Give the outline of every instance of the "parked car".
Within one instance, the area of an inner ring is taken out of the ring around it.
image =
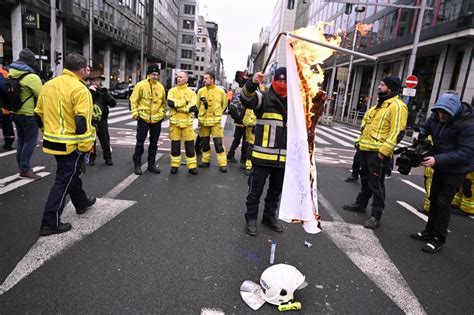
[[[118,82],[110,89],[110,93],[113,97],[118,98],[127,98],[130,96],[131,92],[130,86],[129,83],[123,82]]]

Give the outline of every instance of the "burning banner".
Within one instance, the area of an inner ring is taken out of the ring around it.
[[[321,23],[316,26],[297,30],[287,36],[286,50],[288,102],[287,143],[286,165],[282,195],[279,212],[279,219],[293,223],[301,223],[306,232],[315,234],[321,231],[319,209],[318,211],[316,168],[314,150],[314,144],[317,121],[322,114],[325,97],[324,92],[320,90],[320,85],[324,79],[323,71],[320,65],[326,59],[332,55],[333,49],[317,45],[303,40],[297,39],[291,35],[305,36],[319,42],[335,46],[339,45],[340,41],[339,37],[326,38],[323,31],[325,24]]]

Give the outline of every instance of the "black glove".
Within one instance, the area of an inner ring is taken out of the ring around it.
[[[201,97],[200,99],[202,103],[203,103],[206,110],[208,109],[208,103],[206,98],[205,97]]]
[[[168,100],[167,103],[168,107],[172,108],[176,108],[175,105],[174,101],[170,100]]]
[[[199,113],[199,111],[196,105],[192,106],[189,110],[190,113],[194,113],[195,118],[197,118]]]

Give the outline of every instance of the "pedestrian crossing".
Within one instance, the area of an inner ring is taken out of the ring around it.
[[[19,173],[16,173],[16,174],[3,178],[0,179],[0,195],[2,195],[8,192],[25,185],[35,181],[34,179],[25,178],[21,177]],[[36,166],[38,167],[33,167],[33,172],[42,177],[46,177],[51,173],[49,172],[38,172],[46,168],[43,166]]]
[[[360,135],[360,131],[356,127],[351,127],[341,124],[336,124],[330,127],[319,124],[316,130],[316,145],[344,147],[345,148],[354,148],[355,139]],[[123,107],[119,107],[111,108],[108,121],[109,126],[112,126],[122,122],[126,126],[136,126],[136,121],[131,119],[129,108]],[[165,119],[162,124],[162,129],[169,129],[169,119]],[[227,115],[223,115],[222,121],[222,125],[224,128],[228,117]],[[194,119],[193,126],[195,130],[197,130],[198,124],[197,119]],[[412,144],[406,141],[401,141],[400,145],[407,146]]]

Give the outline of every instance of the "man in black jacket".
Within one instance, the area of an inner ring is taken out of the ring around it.
[[[235,80],[238,84],[238,86],[235,90],[233,94],[233,98],[228,106],[229,112],[234,121],[235,129],[234,134],[234,138],[230,148],[227,154],[227,160],[233,163],[237,163],[237,160],[235,158],[235,152],[239,146],[242,140],[241,156],[240,158],[241,164],[245,164],[246,157],[245,134],[246,128],[243,121],[245,110],[240,101],[240,96],[242,88],[245,83],[248,79],[246,72],[238,71],[236,73]]]
[[[420,126],[420,138],[424,138],[431,134],[433,141],[433,155],[425,158],[421,165],[427,167],[433,167],[434,170],[430,195],[430,207],[428,221],[424,231],[409,235],[412,238],[427,242],[422,248],[423,252],[434,253],[440,251],[446,239],[450,219],[451,203],[457,191],[462,184],[467,173],[474,171],[474,113],[472,107],[466,103],[461,103],[459,96],[452,92],[445,92],[438,100],[432,109],[433,114],[425,123]]]
[[[277,232],[283,232],[283,228],[276,218],[276,212],[282,190],[286,159],[287,105],[286,68],[281,67],[276,70],[270,89],[264,92],[258,92],[259,83],[264,82],[264,74],[260,72],[256,73],[253,78],[245,83],[240,98],[242,103],[246,108],[253,109],[257,119],[255,130],[255,140],[252,155],[252,162],[253,168],[249,177],[249,190],[246,205],[248,210],[245,214],[246,224],[246,233],[253,236],[257,235],[257,227],[256,222],[258,214],[259,201],[263,191],[267,178],[269,178],[269,183],[265,203],[262,223]]]
[[[89,89],[93,98],[94,106],[99,106],[101,114],[96,121],[97,136],[102,147],[103,155],[106,165],[113,165],[110,143],[110,138],[108,128],[108,121],[109,107],[116,107],[116,101],[105,87],[102,87],[102,83],[105,78],[99,71],[92,71],[89,77],[90,84]],[[94,165],[96,154],[96,146],[94,142],[93,152],[90,157],[89,164]]]

